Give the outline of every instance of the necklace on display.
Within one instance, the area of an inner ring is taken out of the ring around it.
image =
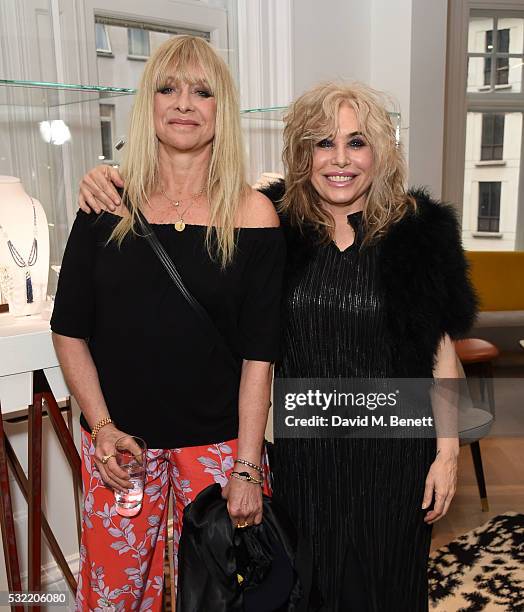
[[[174,200],[167,195],[162,185],[161,184],[160,190],[163,196],[175,207],[175,211],[179,218],[179,220],[173,224],[176,231],[181,232],[185,230],[186,224],[183,217],[187,212],[193,205],[196,200],[207,191],[205,187],[196,193],[190,194],[189,199],[190,199],[189,203],[185,209],[181,214],[179,210],[180,204],[185,200]]]
[[[23,258],[18,250],[14,245],[2,225],[0,223],[0,230],[6,243],[12,258],[17,266],[25,270],[26,292],[26,300],[28,304],[33,303],[33,288],[30,268],[36,264],[38,257],[37,224],[35,204],[33,198],[30,197],[33,210],[33,242],[28,256],[27,261]]]

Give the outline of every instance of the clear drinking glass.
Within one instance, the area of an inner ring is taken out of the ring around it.
[[[144,440],[135,436],[127,435],[118,439],[115,444],[115,458],[120,468],[124,470],[129,474],[131,483],[133,487],[125,492],[114,490],[115,500],[115,506],[118,514],[128,517],[137,515],[141,509],[143,496],[147,462],[147,446]]]

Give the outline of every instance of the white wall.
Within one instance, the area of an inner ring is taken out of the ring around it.
[[[385,0],[374,0],[370,3],[372,15],[371,17],[373,25],[370,38],[370,67],[369,84],[374,87],[391,95],[399,106],[391,109],[401,113],[401,136],[407,156],[409,151],[409,141],[408,130],[410,122],[411,62],[412,0],[398,0],[392,3]]]
[[[447,3],[443,0],[415,0],[412,7],[411,79],[409,121],[409,157],[410,183],[428,185],[435,196],[440,197],[442,182],[442,164],[444,129],[445,76],[446,58]]]
[[[294,73],[293,92],[296,97],[317,82],[333,79],[356,80],[369,81],[370,65],[371,3],[357,0],[330,0],[322,2],[315,0],[294,0],[292,17],[293,37],[293,69]]]

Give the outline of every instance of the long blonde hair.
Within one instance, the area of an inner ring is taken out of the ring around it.
[[[195,74],[195,70],[201,70],[209,87],[216,100],[216,122],[212,153],[208,172],[206,188],[210,204],[210,220],[206,235],[206,244],[210,255],[218,258],[224,267],[232,261],[235,247],[235,223],[242,200],[246,197],[249,189],[246,178],[238,96],[230,73],[225,63],[207,42],[197,37],[184,35],[171,38],[158,48],[146,63],[131,114],[130,127],[121,173],[125,183],[124,196],[128,204],[130,213],[119,222],[111,237],[121,243],[130,232],[136,232],[137,212],[159,186],[159,169],[158,140],[155,132],[153,111],[155,93],[167,85],[169,78],[192,84],[201,80],[201,74]]]
[[[341,84],[331,82],[316,86],[299,97],[290,107],[285,117],[283,157],[286,174],[286,191],[281,204],[281,210],[289,215],[291,223],[300,227],[305,223],[315,228],[323,241],[331,241],[334,224],[333,216],[322,207],[319,197],[310,180],[312,169],[314,148],[318,142],[326,138],[332,138],[338,130],[338,110],[342,104],[348,104],[355,110],[360,130],[368,142],[373,154],[373,167],[374,177],[366,199],[363,215],[366,230],[364,245],[385,234],[390,226],[416,207],[414,199],[407,195],[405,185],[407,171],[405,161],[396,138],[395,129],[386,108],[385,95],[361,83]]]

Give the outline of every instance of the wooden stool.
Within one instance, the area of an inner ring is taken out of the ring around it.
[[[466,375],[479,376],[481,396],[484,400],[484,389],[487,388],[488,396],[488,402],[491,414],[494,418],[495,412],[495,403],[493,383],[492,361],[499,356],[499,351],[496,346],[484,340],[480,339],[472,338],[461,340],[455,342],[456,353],[462,364]],[[486,487],[480,448],[479,439],[469,442],[483,511],[489,511]]]
[[[455,349],[467,375],[478,376],[480,381],[482,400],[484,397],[484,388],[487,387],[490,411],[495,415],[495,404],[493,382],[492,361],[498,357],[500,353],[498,348],[489,342],[481,339],[469,338],[470,339],[459,340],[455,342]]]

